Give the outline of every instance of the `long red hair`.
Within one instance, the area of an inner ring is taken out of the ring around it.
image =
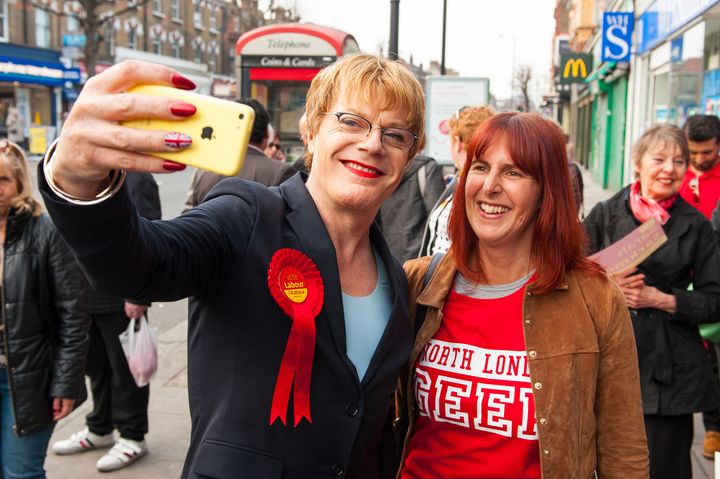
[[[481,124],[471,138],[457,188],[454,194],[448,228],[452,241],[451,249],[454,254],[458,269],[468,279],[480,282],[484,280],[483,266],[476,261],[478,244],[476,236],[466,215],[465,189],[469,168],[475,158],[481,158],[493,146],[504,141],[509,156],[521,171],[537,180],[541,187],[541,195],[539,213],[533,234],[531,253],[537,272],[537,280],[533,286],[533,292],[540,294],[552,291],[563,282],[566,271],[575,269],[591,274],[600,273],[600,267],[584,257],[587,240],[587,236],[577,216],[567,161],[565,140],[562,130],[550,120],[538,114],[526,113],[502,113],[493,116]]]

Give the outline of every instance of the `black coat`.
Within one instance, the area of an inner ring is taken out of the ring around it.
[[[145,172],[128,172],[126,176],[126,185],[129,194],[138,212],[141,216],[150,220],[157,220],[161,219],[161,206],[158,186],[152,174]],[[124,311],[124,306],[125,300],[119,296],[109,295],[101,293],[93,288],[89,288],[88,295],[91,313],[107,313],[120,312]],[[149,306],[151,303],[133,300],[134,304],[143,304]]]
[[[3,289],[3,321],[6,333],[6,344],[9,378],[15,418],[14,430],[16,434],[23,435],[52,424],[52,397],[74,398],[78,403],[85,399],[84,366],[88,343],[89,314],[87,303],[85,278],[48,216],[34,217],[28,214],[16,214],[11,211],[6,224]]]
[[[338,268],[333,244],[300,174],[274,189],[240,179],[226,179],[211,191],[203,204],[170,221],[149,222],[136,215],[125,191],[95,206],[72,206],[51,194],[40,172],[41,190],[60,231],[95,284],[115,294],[158,300],[173,300],[190,296],[188,372],[192,435],[183,474],[185,478],[284,479],[349,477],[361,479],[394,478],[394,464],[382,454],[392,435],[390,402],[400,370],[409,357],[412,335],[407,310],[407,282],[402,268],[392,256],[377,227],[371,227],[370,238],[386,266],[394,294],[392,315],[361,383],[346,351],[345,327]],[[280,248],[293,248],[303,252],[316,263],[324,282],[324,305],[316,320],[317,334],[311,386],[312,425],[304,421],[294,428],[291,407],[288,413],[289,426],[269,422],[274,386],[292,323],[270,296],[267,281],[268,267],[273,254]]]
[[[401,263],[418,257],[424,228],[429,214],[445,187],[442,172],[442,168],[434,159],[424,156],[416,156],[411,162],[405,172],[403,178],[396,191],[383,202],[380,212],[380,220],[383,233],[391,250]],[[425,181],[424,190],[421,191],[419,175],[423,175]]]
[[[704,216],[678,196],[674,204],[669,210],[671,217],[663,228],[668,238],[666,243],[639,265],[638,270],[646,275],[645,283],[677,298],[677,313],[671,314],[654,308],[630,309],[638,351],[644,412],[648,414],[675,415],[717,409],[720,402],[720,393],[704,343],[698,332],[697,324],[720,321],[720,259],[717,240],[710,223]],[[595,206],[583,222],[589,235],[591,252],[597,251],[622,238],[640,224],[633,216],[629,207],[629,186],[606,201]],[[686,290],[691,283],[694,291]]]

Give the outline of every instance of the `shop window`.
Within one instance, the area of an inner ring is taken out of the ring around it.
[[[171,15],[173,19],[178,19],[178,21],[181,17],[180,8],[180,0],[171,0]]]
[[[669,102],[669,121],[681,126],[690,115],[699,113],[701,108],[703,68],[704,64],[705,32],[706,22],[701,22],[684,32],[681,36],[671,40],[671,67],[668,86]]]
[[[50,15],[47,11],[40,8],[35,8],[35,43],[37,47],[48,48],[50,47]]]
[[[9,41],[8,28],[8,0],[0,0],[0,40],[5,41]]]

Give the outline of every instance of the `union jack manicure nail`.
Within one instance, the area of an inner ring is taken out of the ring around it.
[[[192,146],[192,139],[189,135],[182,133],[178,133],[176,132],[165,135],[164,139],[165,145],[171,148],[178,149],[186,148]]]

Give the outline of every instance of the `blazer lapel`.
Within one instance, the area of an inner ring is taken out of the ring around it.
[[[297,174],[279,186],[279,190],[290,210],[285,216],[302,247],[303,252],[315,262],[323,278],[324,290],[323,310],[320,314],[319,318],[324,315],[330,329],[337,348],[341,355],[346,357],[347,345],[340,283],[335,251],[324,224],[316,207],[304,184],[305,174]]]

